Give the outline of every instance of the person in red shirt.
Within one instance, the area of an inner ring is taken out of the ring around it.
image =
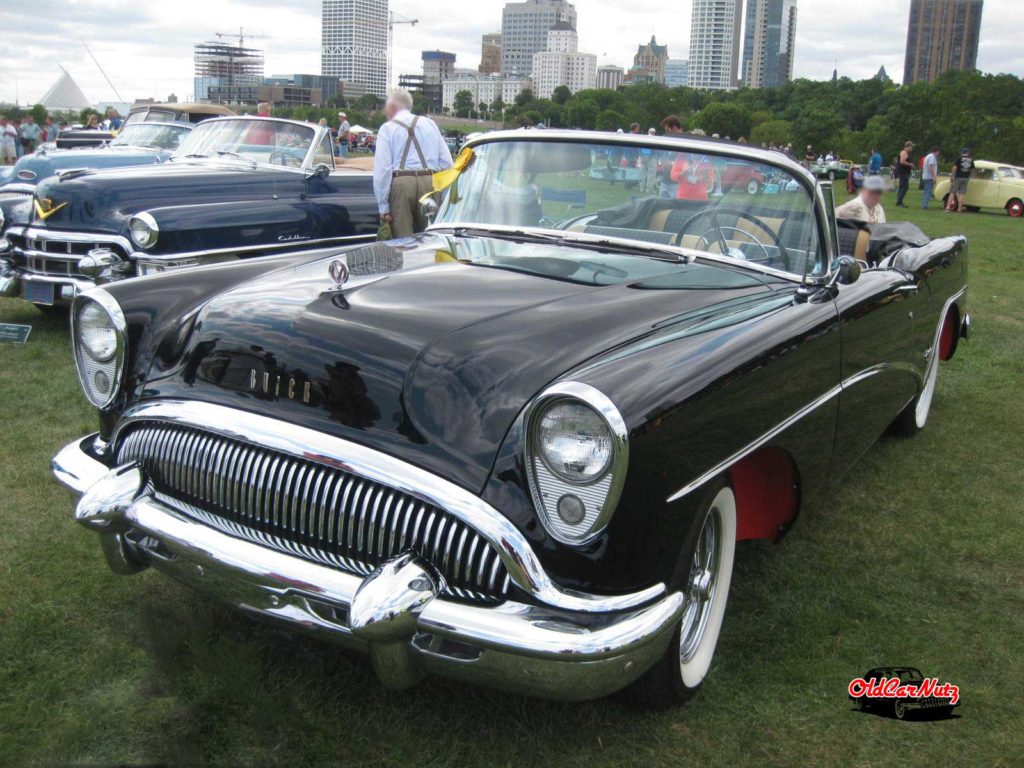
[[[708,201],[708,191],[714,186],[714,172],[712,164],[706,156],[697,156],[686,153],[680,153],[673,164],[671,172],[671,180],[677,183],[676,198],[698,201]]]

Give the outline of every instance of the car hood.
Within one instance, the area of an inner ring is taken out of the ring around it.
[[[142,396],[199,399],[272,415],[388,452],[480,493],[502,441],[524,406],[550,382],[635,338],[669,330],[674,319],[702,308],[778,296],[769,279],[752,271],[705,264],[679,264],[555,245],[433,235],[399,246],[375,243],[334,257],[347,263],[350,276],[342,287],[335,286],[329,273],[330,257],[268,274],[215,297],[196,313],[192,332],[180,354],[153,363]]]
[[[141,147],[104,148],[62,150],[58,149],[35,153],[20,160],[8,176],[0,181],[24,185],[34,185],[60,172],[67,172],[79,169],[100,169],[134,165],[145,165],[159,163],[163,156],[161,150]],[[0,193],[4,192],[4,187],[0,187]]]
[[[184,202],[196,204],[253,198],[262,180],[272,185],[279,179],[294,179],[299,172],[262,168],[254,169],[250,164],[232,161],[201,160],[193,161],[174,160],[165,163],[107,169],[93,169],[48,179],[37,186],[36,197],[50,199],[52,207],[67,204],[45,222],[48,226],[90,230],[119,231],[127,218],[137,212]]]

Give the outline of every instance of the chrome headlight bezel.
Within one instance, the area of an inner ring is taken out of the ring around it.
[[[609,398],[591,385],[573,381],[564,381],[548,387],[527,408],[525,418],[525,460],[531,495],[539,517],[548,533],[557,541],[573,546],[582,546],[594,540],[607,526],[616,508],[625,479],[628,462],[628,432],[622,416]],[[565,403],[577,404],[588,408],[602,420],[609,433],[612,449],[610,459],[599,473],[585,479],[572,478],[561,473],[546,459],[541,444],[540,421],[551,409]],[[567,496],[576,497],[572,503],[584,508],[579,522],[568,522],[558,511],[559,502]]]
[[[149,212],[141,212],[132,216],[129,220],[129,235],[133,243],[140,248],[148,250],[156,245],[159,235],[159,227],[154,217]],[[136,230],[144,234],[138,234]]]
[[[120,390],[126,352],[126,322],[120,307],[112,296],[101,288],[93,288],[75,298],[71,314],[71,334],[77,373],[84,393],[90,403],[102,410],[108,408],[116,398]],[[82,341],[80,334],[80,316],[83,311],[96,305],[106,314],[114,335],[114,349],[112,354],[104,359],[93,355]],[[106,392],[98,382],[104,380],[108,383]]]

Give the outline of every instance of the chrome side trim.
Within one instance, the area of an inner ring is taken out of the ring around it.
[[[24,238],[52,242],[66,242],[90,244],[95,243],[113,243],[123,248],[125,253],[131,253],[133,249],[132,245],[127,238],[120,236],[103,232],[87,233],[71,231],[42,229],[30,226],[25,228],[21,234]]]
[[[201,258],[207,256],[228,255],[252,251],[281,250],[293,249],[299,251],[307,246],[322,247],[334,244],[338,245],[355,244],[372,241],[376,235],[356,235],[295,241],[283,243],[270,243],[258,245],[238,247],[231,247],[165,254],[155,254],[129,249],[129,258],[147,262],[175,261],[193,258]]]
[[[904,370],[912,374],[921,382],[921,373],[908,364],[884,363],[863,370],[845,379],[753,441],[696,478],[666,499],[668,503],[674,502],[695,490],[719,475],[731,466],[763,446],[826,403],[841,394],[843,390],[885,371],[895,369]]]
[[[114,444],[128,425],[140,421],[159,421],[214,430],[220,434],[325,464],[378,482],[441,508],[471,527],[495,547],[514,584],[543,603],[562,609],[589,613],[616,611],[640,606],[664,595],[667,587],[662,583],[634,593],[614,596],[600,596],[565,590],[551,580],[523,534],[497,510],[466,489],[413,465],[361,445],[311,429],[272,418],[208,403],[176,400],[161,400],[136,405],[127,410],[118,425],[112,440]]]

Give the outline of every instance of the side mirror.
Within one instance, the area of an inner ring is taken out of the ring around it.
[[[861,274],[861,264],[851,256],[845,255],[839,257],[833,264],[835,269],[835,273],[829,284],[833,286],[838,284],[843,285],[848,285],[856,282],[859,278]]]
[[[420,210],[428,224],[433,223],[439,209],[438,204],[433,192],[425,195],[419,199]]]

